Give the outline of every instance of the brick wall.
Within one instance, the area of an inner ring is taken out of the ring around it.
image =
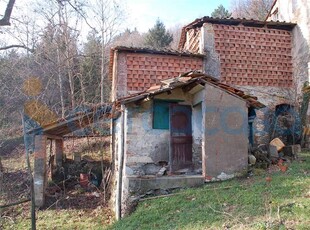
[[[154,85],[159,84],[161,80],[164,80],[170,78],[175,77],[191,70],[202,70],[203,62],[202,58],[196,57],[177,56],[171,55],[150,54],[130,53],[126,53],[127,79],[127,91],[141,91],[145,90]]]
[[[241,25],[237,26],[213,24],[215,45],[215,50],[219,55],[221,66],[221,79],[224,83],[236,85],[264,86],[287,87],[291,87],[293,83],[292,71],[291,40],[291,32],[284,30],[280,30],[264,28],[250,27]]]

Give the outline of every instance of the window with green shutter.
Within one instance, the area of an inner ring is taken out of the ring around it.
[[[153,128],[156,129],[169,129],[169,105],[170,103],[166,101],[154,100],[153,103]]]

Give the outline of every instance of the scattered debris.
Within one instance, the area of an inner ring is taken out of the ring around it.
[[[96,191],[91,194],[97,198],[101,197],[100,196],[100,194]]]
[[[278,164],[277,164],[279,168],[282,172],[286,172],[288,168],[288,166],[284,164],[284,162],[281,158],[278,162]]]
[[[88,187],[89,181],[89,174],[84,173],[80,173],[80,185],[84,188]]]
[[[269,151],[271,159],[271,160],[275,160],[279,158],[279,155],[277,147],[271,144],[269,146]]]
[[[234,178],[235,175],[233,174],[227,174],[223,172],[221,172],[221,174],[216,177],[220,180],[226,180]]]
[[[268,167],[271,163],[270,157],[268,151],[268,147],[265,145],[261,145],[251,151],[253,152],[252,153],[256,159],[256,163],[255,166],[261,168],[267,169]]]
[[[158,172],[156,175],[156,176],[160,177],[164,175],[165,174],[167,170],[166,167],[162,167]]]
[[[261,145],[255,148],[251,149],[249,156],[249,165],[252,166],[265,169],[269,168],[272,164],[276,165],[277,170],[282,170],[280,171],[285,172],[289,169],[287,164],[288,163],[292,160],[297,159],[299,151],[300,153],[301,151],[301,147],[299,144],[291,145],[287,145],[287,146],[282,142],[280,138],[274,138],[270,143],[269,145]]]
[[[251,165],[255,165],[256,161],[256,157],[254,155],[250,154],[249,153],[248,159],[249,157],[249,164]]]
[[[142,168],[145,174],[148,175],[155,175],[161,170],[162,166],[152,163],[148,163],[144,165],[143,164]]]
[[[270,143],[270,145],[276,146],[279,153],[283,148],[284,147],[285,147],[284,143],[278,138],[274,138]]]

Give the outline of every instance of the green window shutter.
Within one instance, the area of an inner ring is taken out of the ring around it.
[[[153,103],[153,128],[156,129],[169,129],[169,102],[162,101],[158,101],[154,100]]]

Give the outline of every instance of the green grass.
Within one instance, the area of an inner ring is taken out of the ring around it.
[[[250,178],[236,179],[220,183],[208,184],[201,188],[185,190],[174,196],[167,197],[141,202],[133,214],[117,222],[107,229],[220,229],[230,228],[235,229],[285,229],[289,228],[298,229],[310,229],[310,153],[305,153],[300,156],[307,161],[302,162],[298,161],[293,162],[285,173],[279,171],[269,172],[263,172],[259,171],[260,176],[254,176]],[[271,182],[266,181],[267,176],[272,178]]]
[[[37,229],[44,229],[48,230],[55,229],[69,230],[76,229],[103,229],[103,225],[104,226],[108,225],[111,220],[109,220],[109,216],[106,216],[106,212],[105,212],[100,209],[88,211],[82,210],[76,210],[70,209],[68,210],[52,210],[38,211],[36,225]],[[18,230],[31,229],[31,221],[29,216],[20,217],[15,220],[6,220],[3,226],[3,229],[11,229]]]
[[[79,209],[51,209],[37,212],[37,229],[118,229],[122,230],[157,229],[253,229],[310,229],[310,153],[304,153],[300,156],[307,161],[294,161],[285,173],[275,170],[268,172],[256,169],[253,177],[235,179],[219,183],[210,183],[200,188],[181,190],[173,196],[140,202],[135,212],[131,215],[111,225],[113,214],[105,209],[100,207],[91,210]],[[0,219],[0,229],[30,229],[30,222],[29,203],[16,207],[11,214]],[[273,178],[270,183],[265,180],[267,176]],[[271,167],[276,170],[276,165]]]

